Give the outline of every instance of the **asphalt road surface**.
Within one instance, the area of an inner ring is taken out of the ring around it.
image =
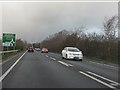
[[[35,53],[29,52],[24,53],[24,55],[20,54],[13,60],[9,60],[8,62],[4,63],[2,67],[3,73],[0,79],[2,83],[2,88],[119,88],[118,77],[118,67],[111,66],[88,61],[83,59],[83,61],[68,60],[62,59],[60,54],[50,53],[41,53],[38,51],[33,52]],[[14,66],[12,66],[11,62],[14,64],[16,62],[17,62]],[[12,67],[12,69],[10,70],[8,69]],[[9,70],[9,74],[8,72]]]

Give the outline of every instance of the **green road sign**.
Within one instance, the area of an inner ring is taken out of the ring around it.
[[[8,33],[3,33],[2,40],[2,45],[5,46],[13,46],[11,47],[15,46],[15,36],[17,35]]]

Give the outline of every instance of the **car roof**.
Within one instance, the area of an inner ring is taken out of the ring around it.
[[[41,48],[44,49],[48,49],[46,48]]]
[[[77,47],[65,47],[68,48],[79,49]]]

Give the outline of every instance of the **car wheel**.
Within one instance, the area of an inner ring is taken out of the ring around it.
[[[82,59],[79,60],[82,61]]]
[[[66,53],[66,58],[68,61],[68,57]]]
[[[63,59],[64,59],[63,54],[61,54],[62,58]]]

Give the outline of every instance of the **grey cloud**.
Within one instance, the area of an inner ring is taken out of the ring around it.
[[[89,28],[94,28],[96,27],[101,28],[104,17],[108,17],[110,16],[117,15],[118,12],[117,7],[118,9],[117,3],[102,3],[104,2],[98,3],[89,3],[91,2],[83,3],[59,3],[49,3],[35,2],[13,3],[11,2],[10,4],[9,2],[3,4],[3,18],[2,16],[3,22],[3,31],[6,32],[10,32],[15,33],[17,34],[17,38],[23,38],[23,39],[28,41],[29,42],[38,42],[44,39],[48,36],[52,34],[61,30],[65,29],[69,30],[75,28],[73,27],[78,27],[81,25],[83,25]]]

